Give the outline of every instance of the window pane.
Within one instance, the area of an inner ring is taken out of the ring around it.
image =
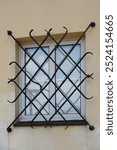
[[[45,62],[45,60],[47,57],[47,56],[40,48],[33,57],[33,60],[30,60],[28,64],[26,66],[25,70],[28,75],[29,76],[25,76],[25,85],[29,84],[28,85],[26,89],[26,94],[30,99],[30,100],[34,99],[33,104],[30,105],[26,110],[26,114],[30,115],[35,114],[40,110],[47,101],[47,98],[49,98],[49,85],[42,91],[44,92],[40,92],[47,83],[49,81],[47,76],[48,75],[49,75],[49,62],[48,58]],[[42,109],[41,113],[44,114],[49,114],[50,109],[49,107],[49,103]],[[30,56],[35,52],[37,48],[28,48],[26,49]],[[49,48],[47,47],[43,47],[44,51],[48,54],[49,54]],[[25,57],[25,64],[29,59],[29,58],[26,54]],[[29,102],[28,98],[25,98],[26,104],[26,106]],[[30,79],[33,78],[33,79],[30,83]],[[41,69],[38,68],[42,65]],[[35,107],[35,105],[38,108],[37,110]],[[47,75],[46,74],[47,72]]]
[[[56,106],[58,110],[60,106],[61,108],[60,111],[60,112],[64,114],[77,114],[76,110],[75,110],[71,104],[73,104],[76,109],[78,109],[79,112],[80,110],[81,105],[80,98],[80,92],[79,94],[78,90],[75,90],[75,86],[78,86],[79,82],[80,84],[81,76],[80,71],[78,67],[75,67],[78,62],[80,58],[80,45],[78,45],[72,50],[73,45],[65,45],[61,47],[63,48],[58,48],[56,52],[56,62],[58,65],[62,63],[60,62],[63,62],[61,66],[59,67],[62,69],[58,69],[56,76],[56,84],[59,86],[61,86],[60,91],[59,90],[56,94]],[[66,57],[66,55],[70,52],[69,56],[71,57]],[[61,106],[64,103],[65,103],[62,107]],[[64,63],[63,61],[64,59]],[[61,85],[62,83],[62,87]],[[80,90],[80,87],[79,88]]]

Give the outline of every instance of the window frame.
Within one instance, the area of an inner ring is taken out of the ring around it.
[[[81,113],[83,117],[86,117],[86,104],[85,100],[81,94],[81,104],[82,102],[81,107],[82,107],[81,109]],[[77,119],[73,118],[69,121],[72,122],[69,124],[73,125],[71,124],[86,124],[86,123],[80,115],[79,114],[79,119],[75,120]],[[26,122],[28,123],[28,121],[30,117],[28,119],[27,115],[25,118],[23,115],[23,119],[21,116],[18,120],[17,123],[14,124],[16,125],[20,123],[22,123],[22,124]],[[83,38],[79,43],[81,44],[81,55],[82,57],[85,52],[85,43]],[[77,40],[75,39],[67,39],[63,41],[61,45],[64,44],[68,44],[68,43],[72,44],[76,42],[73,42]],[[29,47],[33,47],[37,44],[34,44],[30,42],[28,43],[23,43],[23,47],[25,48]],[[16,117],[19,112],[20,112],[19,99],[16,103]],[[85,81],[81,87],[81,91],[83,91],[83,93],[86,93],[86,84]],[[20,61],[20,54],[17,54],[16,55],[16,59],[19,63]],[[56,122],[60,122],[57,124],[61,125],[64,125],[64,123],[58,120],[58,119],[56,120],[54,121]],[[51,43],[52,45],[52,42],[50,41],[48,41],[44,43],[47,43],[42,45],[45,46],[46,46]],[[86,67],[85,65],[85,62],[83,59],[83,65],[80,67],[84,66],[83,68],[84,72]],[[81,71],[81,80],[83,79],[84,75]],[[18,51],[18,53],[19,53],[20,49],[21,48],[17,47]],[[39,123],[36,119],[34,123],[38,122],[38,125]],[[16,93],[18,93],[18,90],[16,90]],[[16,73],[18,72],[16,68]],[[44,124],[44,122],[42,121],[43,123],[42,124]],[[73,117],[73,115],[71,116]],[[41,123],[41,121],[39,122]],[[53,122],[52,120],[51,122]],[[19,84],[19,81],[18,82]]]

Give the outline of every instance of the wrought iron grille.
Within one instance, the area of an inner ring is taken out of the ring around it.
[[[12,131],[11,126],[16,124],[22,114],[28,115],[29,114],[34,116],[30,121],[24,121],[20,122],[20,125],[31,125],[29,126],[38,125],[42,125],[44,121],[45,126],[52,125],[58,125],[63,124],[67,126],[72,124],[76,124],[80,121],[82,125],[82,121],[87,125],[88,125],[90,130],[93,130],[94,128],[86,119],[82,114],[80,108],[75,107],[78,102],[80,106],[81,96],[86,99],[91,99],[94,97],[87,97],[81,90],[81,86],[87,78],[93,79],[92,74],[87,74],[82,68],[80,64],[84,60],[87,55],[92,54],[91,52],[87,52],[82,56],[76,59],[76,60],[72,57],[72,53],[76,47],[81,45],[79,43],[84,36],[88,29],[95,26],[95,22],[91,22],[75,44],[71,45],[69,50],[67,52],[61,44],[65,37],[68,33],[67,27],[64,27],[65,33],[58,42],[51,34],[51,28],[49,31],[45,30],[47,34],[44,39],[39,45],[38,41],[32,36],[33,29],[29,33],[29,35],[32,40],[37,46],[35,49],[34,47],[32,52],[29,48],[24,48],[22,44],[14,37],[11,31],[8,31],[8,35],[10,35],[15,41],[23,51],[25,56],[25,64],[22,66],[13,60],[9,65],[15,64],[19,69],[19,71],[13,79],[9,79],[8,83],[13,82],[19,90],[19,93],[13,101],[7,101],[10,103],[14,103],[20,99],[24,94],[25,100],[25,106],[9,126],[8,125],[7,131],[10,132]],[[43,45],[49,37],[56,44],[52,51],[49,53]],[[80,116],[81,120],[69,120],[64,114],[68,114],[72,112],[73,111]],[[50,76],[48,71],[46,68],[50,61],[55,65],[55,70]],[[25,83],[23,87],[16,81],[23,73],[25,78]],[[55,110],[48,119],[47,115],[51,113],[49,113],[48,104]],[[38,63],[39,59],[35,56],[41,52],[44,57],[42,61]],[[29,68],[31,63],[36,66],[36,69],[30,74]],[[57,80],[57,76],[60,72],[65,78],[60,81]],[[71,76],[73,72],[78,75],[77,79],[73,80]],[[44,77],[44,82],[39,82],[36,77],[38,74],[38,78]],[[55,90],[49,96],[49,91],[52,85]],[[62,66],[69,63],[70,68],[66,70]],[[57,60],[56,56],[58,53],[62,56],[60,61]],[[56,100],[59,96],[59,101],[55,100],[55,103],[51,102],[54,96]],[[57,120],[53,119],[58,114],[61,119]],[[36,86],[38,88],[34,89],[28,88],[32,86]],[[39,121],[37,121],[38,116],[41,116],[42,119]],[[84,79],[81,78],[81,73],[85,74],[84,75]],[[68,109],[64,109],[65,105],[69,105]],[[53,59],[52,54],[55,53],[55,59]],[[35,111],[31,111],[33,107]],[[67,85],[70,88],[66,88]],[[75,97],[74,101],[72,97]]]

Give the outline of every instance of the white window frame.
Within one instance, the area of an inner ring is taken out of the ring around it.
[[[84,118],[86,115],[86,102],[85,98],[81,95],[81,114]],[[66,121],[67,119],[72,120],[83,120],[83,118],[77,113],[76,115],[72,114],[66,114],[66,116],[64,113],[63,117],[65,115]],[[35,115],[25,115],[25,113],[24,113],[20,116],[19,121],[23,122],[24,121],[31,121],[32,119]],[[20,47],[19,49],[19,62],[20,66],[23,66],[24,64],[24,51],[23,53]],[[24,104],[24,98],[23,93],[19,100],[19,112],[25,107]],[[84,39],[79,42],[79,43],[81,47],[80,53],[81,51],[81,57],[83,56],[85,52],[85,48]],[[75,44],[76,40],[77,39],[73,39],[71,40],[66,40],[59,45]],[[54,49],[52,48],[56,45],[55,42],[49,41],[48,42],[44,42],[46,43],[42,45],[42,47],[44,46],[48,46],[49,44],[50,49]],[[27,43],[23,44],[23,47],[25,48],[29,48],[33,47],[31,48],[37,47],[37,45],[33,43]],[[23,83],[25,79],[24,78],[25,76],[24,75],[20,75],[19,79],[19,83],[21,87],[25,86],[23,84],[25,83]],[[81,90],[84,94],[85,96],[86,90],[86,86],[85,81],[80,87]],[[85,60],[83,59],[81,63],[81,67],[85,72]],[[34,120],[36,121],[40,121],[38,120],[45,121],[41,115],[37,115],[39,116]],[[57,120],[58,122],[61,117],[58,116],[60,115],[56,115],[55,119],[53,120],[55,121]],[[85,76],[81,71],[81,82]],[[47,119],[50,118],[50,115],[46,116]],[[51,57],[55,58],[54,57],[54,55],[53,53]],[[52,70],[50,71],[54,70],[50,67]],[[50,109],[51,111],[51,107],[52,107],[51,105]]]

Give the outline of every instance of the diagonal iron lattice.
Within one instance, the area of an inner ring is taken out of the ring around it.
[[[56,121],[59,125],[62,121],[64,125],[77,124],[77,119],[75,122],[66,118],[65,114],[75,113],[88,125],[90,130],[93,130],[94,128],[86,119],[82,114],[80,108],[77,108],[76,105],[81,103],[81,97],[87,99],[91,99],[94,97],[88,97],[83,93],[81,89],[81,85],[85,82],[86,79],[92,78],[93,73],[88,75],[81,67],[81,63],[87,55],[92,54],[91,52],[86,52],[83,56],[76,59],[72,58],[73,51],[79,46],[79,43],[84,36],[88,29],[95,26],[95,22],[91,22],[86,29],[82,34],[75,44],[71,45],[69,50],[66,51],[64,46],[60,45],[68,33],[68,29],[64,26],[65,32],[58,42],[51,34],[51,28],[49,31],[45,30],[47,34],[43,40],[40,45],[38,42],[32,35],[33,30],[29,31],[29,35],[32,40],[37,46],[36,48],[32,48],[33,50],[33,54],[29,48],[24,48],[22,44],[14,37],[11,31],[8,31],[8,35],[12,37],[24,53],[25,58],[25,62],[22,66],[13,60],[10,65],[14,64],[18,67],[19,71],[13,79],[9,79],[8,83],[14,83],[18,89],[19,93],[13,101],[9,101],[7,102],[14,103],[19,100],[21,101],[25,100],[25,105],[23,109],[19,113],[17,116],[8,127],[6,131],[10,132],[12,131],[11,126],[15,124],[23,114],[27,115],[31,115],[33,116],[30,121],[24,123],[28,124],[33,125],[34,123],[38,125],[44,122],[46,126],[55,124]],[[47,48],[43,46],[48,38],[51,38],[55,45],[51,52],[48,52]],[[55,70],[50,76],[48,68],[50,62],[54,64]],[[25,83],[22,87],[17,81],[22,75],[23,74],[25,78]],[[72,76],[73,72],[78,76],[74,81],[71,76]],[[39,58],[38,58],[39,54],[44,56],[43,60],[39,62]],[[61,80],[57,80],[60,73],[65,78]],[[64,66],[66,63],[70,66],[67,72]],[[34,67],[35,66],[32,72],[30,72],[30,66],[32,63]],[[62,58],[58,61],[56,57],[59,54]],[[39,78],[43,78],[41,77],[45,78],[43,82],[39,82]],[[52,89],[49,87],[54,87],[54,89],[50,94],[49,90]],[[50,106],[53,110],[50,116]],[[59,116],[59,120],[53,119],[57,116]],[[54,52],[55,58],[54,60],[52,56]],[[37,121],[40,115],[41,120]],[[81,73],[83,74],[83,78],[81,78]],[[37,88],[31,89],[32,86]],[[55,103],[53,103],[53,99],[55,99]],[[21,98],[24,97],[24,99]],[[59,96],[59,101],[58,99]],[[67,105],[67,110],[66,108]]]

